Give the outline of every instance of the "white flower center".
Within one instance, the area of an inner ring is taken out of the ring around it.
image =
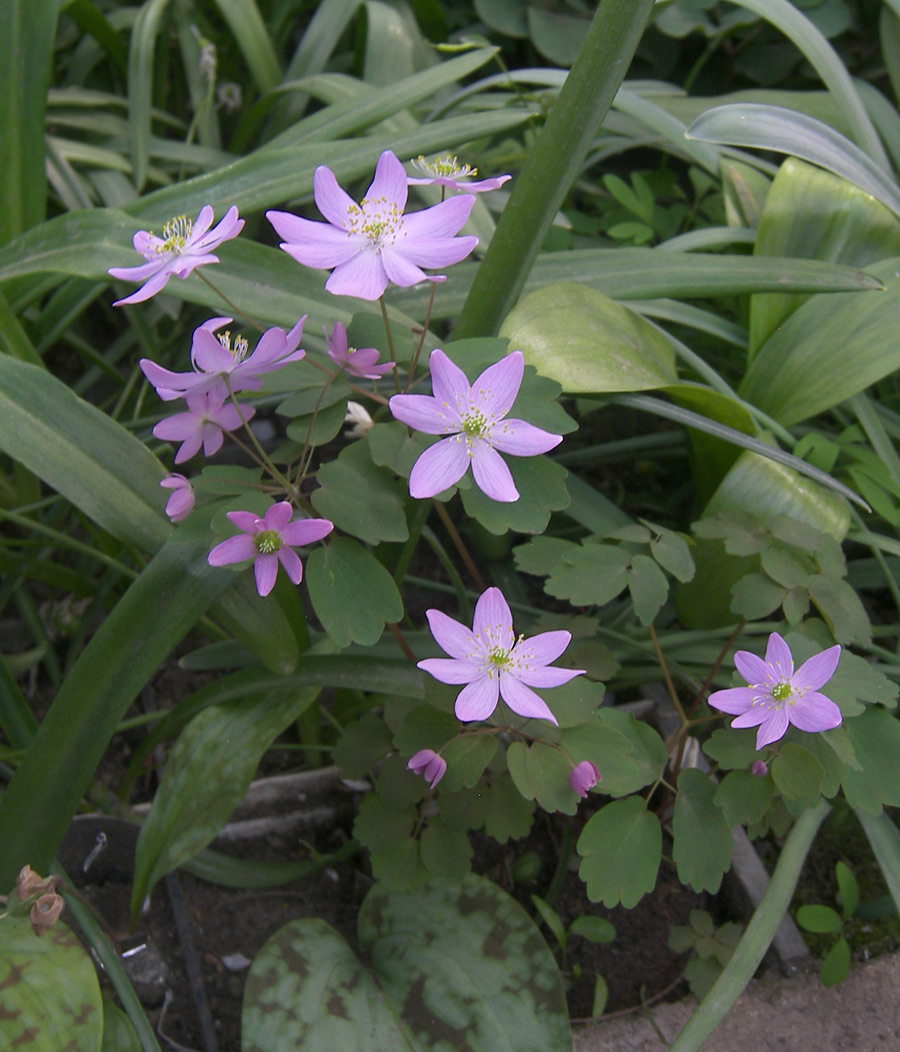
[[[456,156],[447,154],[428,161],[421,155],[412,161],[413,165],[430,175],[436,177],[460,178],[477,176],[478,170],[466,164],[460,164]]]
[[[403,213],[396,201],[388,201],[385,196],[375,199],[363,198],[358,206],[354,204],[348,208],[348,216],[344,225],[349,234],[364,234],[369,238],[375,250],[380,251],[385,247],[394,243],[403,233]]]
[[[280,550],[283,544],[282,538],[277,530],[263,530],[256,533],[254,537],[254,541],[257,551],[261,554],[272,554]]]
[[[221,346],[231,354],[234,364],[237,364],[243,360],[246,355],[248,348],[248,341],[240,334],[236,334],[233,343],[230,329],[216,336]]]
[[[177,256],[182,254],[186,244],[192,233],[193,221],[185,215],[180,215],[170,220],[163,226],[162,243],[156,246],[155,251],[159,255]]]

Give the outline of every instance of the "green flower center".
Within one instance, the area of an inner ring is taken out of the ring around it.
[[[510,655],[509,651],[499,646],[496,646],[490,650],[488,655],[490,663],[499,669],[507,668],[510,660]]]
[[[278,551],[282,548],[283,544],[282,538],[278,531],[274,530],[263,530],[256,533],[254,541],[257,551],[261,554],[272,554]]]
[[[457,157],[446,154],[428,162],[422,154],[412,162],[421,170],[435,177],[446,177],[451,178],[477,176],[478,170],[466,164],[460,164]]]
[[[182,252],[188,239],[192,233],[193,223],[186,215],[180,215],[170,220],[164,225],[162,239],[163,243],[157,247],[157,252],[177,255]]]
[[[474,409],[461,419],[462,429],[463,433],[472,438],[484,438],[488,429],[488,423],[487,419],[483,413]]]
[[[348,217],[344,227],[351,234],[361,233],[367,236],[377,250],[387,244],[393,243],[402,230],[402,212],[396,202],[389,202],[384,196],[372,200],[364,198],[358,206],[354,204],[348,210]]]
[[[248,341],[240,334],[236,334],[233,343],[230,330],[228,330],[218,335],[218,340],[221,346],[231,354],[233,360],[237,363],[243,360],[248,350]]]
[[[789,700],[793,692],[792,686],[790,681],[782,681],[775,685],[771,691],[771,696],[774,701],[783,702]]]

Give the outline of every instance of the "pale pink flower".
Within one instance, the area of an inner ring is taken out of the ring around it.
[[[195,222],[183,214],[165,223],[161,238],[146,230],[137,231],[133,239],[134,249],[148,261],[140,266],[128,268],[114,267],[107,271],[112,277],[127,281],[144,282],[141,288],[127,297],[116,301],[113,305],[134,304],[148,299],[162,290],[172,276],[184,279],[198,266],[220,261],[212,252],[220,244],[237,236],[244,226],[244,220],[238,218],[238,209],[233,205],[217,226],[210,230],[214,215],[212,207],[206,204],[201,210]]]
[[[177,465],[195,456],[202,444],[204,455],[208,457],[217,452],[223,444],[223,432],[235,430],[255,414],[255,407],[241,405],[240,410],[232,404],[226,404],[211,391],[202,391],[186,396],[188,411],[176,414],[161,421],[152,429],[155,437],[169,441],[182,441],[174,460]]]
[[[422,268],[442,268],[461,261],[477,246],[476,236],[455,236],[467,220],[475,199],[468,196],[456,197],[412,214],[404,214],[408,194],[407,177],[402,165],[390,150],[379,157],[373,181],[359,205],[339,186],[331,169],[319,165],[314,174],[314,197],[326,223],[310,221],[285,212],[267,211],[267,217],[283,241],[280,247],[304,266],[333,270],[324,287],[336,295],[349,295],[372,301],[382,296],[389,282],[405,288],[430,278]]]
[[[407,177],[408,185],[440,185],[456,192],[477,193],[496,190],[512,177],[508,174],[473,182],[462,181],[477,176],[478,170],[466,164],[460,164],[456,156],[446,154],[428,162],[422,154],[412,162],[415,167],[427,173],[427,177]]]
[[[188,517],[195,505],[195,495],[190,481],[183,475],[176,473],[171,473],[159,482],[162,487],[172,490],[166,505],[165,512],[173,523],[177,523]]]
[[[330,338],[326,330],[325,335],[328,355],[340,368],[357,377],[374,380],[388,372],[394,367],[392,362],[376,364],[380,352],[375,348],[349,348],[346,327],[340,322],[335,322]]]
[[[417,498],[432,497],[459,481],[471,464],[475,482],[488,496],[499,502],[514,502],[520,497],[501,452],[518,456],[535,456],[553,448],[563,439],[519,419],[505,419],[517,396],[524,372],[524,359],[521,352],[514,351],[486,370],[470,385],[464,373],[438,348],[430,356],[433,396],[400,394],[389,399],[390,410],[398,420],[419,431],[452,436],[429,447],[417,460],[410,475],[410,494]]]
[[[269,507],[263,519],[248,511],[227,512],[227,518],[243,532],[216,545],[207,556],[210,565],[221,566],[253,559],[256,584],[259,596],[267,596],[275,585],[279,562],[294,585],[302,581],[302,562],[293,547],[306,545],[323,538],[333,530],[333,523],[325,519],[303,519],[292,522],[293,508],[289,502],[283,501]]]
[[[141,359],[139,365],[161,399],[167,401],[208,390],[223,400],[230,394],[245,390],[258,390],[263,384],[262,376],[305,357],[305,351],[298,348],[306,315],[304,315],[288,333],[278,326],[264,332],[253,352],[248,357],[249,343],[241,336],[228,331],[216,335],[217,330],[231,322],[232,318],[218,317],[210,319],[194,330],[191,353],[193,371],[179,373],[166,369],[149,359]]]
[[[523,717],[547,719],[556,725],[556,719],[544,701],[531,687],[547,688],[561,685],[585,671],[546,667],[561,655],[572,639],[568,631],[550,631],[528,638],[514,636],[511,611],[500,589],[493,587],[486,590],[477,601],[471,630],[436,609],[426,610],[430,629],[437,643],[451,657],[425,659],[417,665],[442,683],[467,684],[457,697],[455,711],[457,718],[463,721],[485,720],[493,713],[500,697],[515,712]]]
[[[843,721],[840,709],[832,700],[817,691],[833,676],[840,657],[841,646],[835,645],[811,657],[795,672],[790,648],[778,633],[772,633],[768,641],[765,661],[749,651],[736,651],[735,667],[750,686],[715,691],[708,699],[711,706],[738,717],[730,724],[734,728],[759,727],[755,744],[758,750],[780,739],[791,724],[806,732],[819,732],[837,727]]]
[[[424,748],[412,756],[409,761],[407,767],[417,775],[423,775],[428,783],[430,788],[434,788],[446,772],[447,764],[444,759],[432,750]]]
[[[597,767],[590,761],[585,760],[573,766],[569,776],[569,784],[573,791],[582,798],[586,798],[589,790],[595,786],[601,779],[601,775]]]

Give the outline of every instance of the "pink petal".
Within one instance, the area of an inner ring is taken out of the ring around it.
[[[524,371],[524,357],[520,351],[514,351],[481,373],[472,386],[473,404],[476,409],[499,418],[505,416],[512,407],[521,385]]]
[[[465,373],[440,349],[436,348],[432,352],[429,359],[429,367],[431,374],[433,395],[437,401],[445,405],[449,420],[453,420],[458,425],[460,421],[459,409],[468,404],[471,388]]]
[[[267,530],[273,530],[281,533],[291,520],[294,510],[291,504],[286,501],[281,501],[273,505],[268,508],[265,515],[263,528]]]
[[[449,199],[435,205],[416,212],[404,215],[404,228],[409,240],[420,242],[431,239],[445,241],[453,238],[466,223],[474,205],[474,197],[460,197]],[[435,264],[441,266],[445,264]]]
[[[224,440],[222,428],[212,422],[208,422],[203,425],[202,438],[204,456],[209,457],[213,455],[222,447]],[[179,457],[182,459],[188,459],[182,456],[183,446],[181,451],[179,451],[179,455],[175,459],[175,463],[180,463]]]
[[[470,629],[437,609],[427,609],[426,615],[432,634],[439,646],[454,659],[466,659],[479,652],[479,646]]]
[[[234,360],[231,354],[211,332],[202,327],[194,330],[191,353],[192,360],[196,366],[204,372],[211,373],[228,372],[234,364]]]
[[[134,304],[151,298],[166,285],[171,274],[168,268],[164,267],[147,281],[145,285],[129,296],[113,302],[114,306]]]
[[[511,650],[515,641],[512,615],[508,604],[501,590],[495,586],[484,591],[476,603],[473,619],[473,635],[485,645],[498,645],[507,650]]]
[[[554,667],[542,667],[530,669],[517,674],[517,678],[522,682],[530,686],[541,688],[548,688],[562,685],[570,681],[574,677],[585,673],[585,670],[576,670]]]
[[[747,709],[733,720],[731,726],[738,729],[757,726],[769,720],[775,712],[784,710],[773,710],[765,705],[758,705],[751,708]],[[785,716],[785,729],[787,725],[787,719]]]
[[[366,194],[366,199],[373,202],[383,197],[387,202],[396,203],[398,212],[402,212],[406,204],[408,193],[408,187],[406,174],[400,161],[392,151],[386,150],[381,154],[377,163],[374,178]]]
[[[262,597],[266,596],[272,591],[277,577],[278,559],[275,553],[258,554],[254,563],[254,573],[258,594]]]
[[[352,257],[336,266],[326,284],[326,290],[335,295],[348,295],[371,301],[378,300],[383,294],[389,281],[382,260],[382,256],[377,252],[369,239],[365,237],[363,246],[359,247]]]
[[[835,645],[811,657],[797,670],[792,678],[792,685],[797,691],[817,690],[827,682],[833,675],[837,667],[840,657],[841,649],[840,645]]]
[[[279,246],[297,261],[306,266],[322,269],[329,269],[347,261],[370,243],[369,238],[362,234],[352,235],[325,223],[311,221],[286,213],[268,211],[266,215],[278,234],[285,239]]]
[[[772,713],[771,717],[760,726],[757,734],[756,747],[759,750],[783,737],[788,727],[788,717],[785,707]]]
[[[211,566],[221,566],[245,561],[256,557],[257,553],[253,538],[246,534],[242,534],[229,538],[217,545],[209,552],[208,561]]]
[[[119,267],[109,268],[107,272],[113,277],[118,279],[136,282],[143,281],[166,267],[166,261],[162,259],[154,259],[139,266],[123,268]]]
[[[708,704],[713,707],[729,714],[738,715],[749,709],[752,705],[755,694],[749,687],[739,687],[715,691],[708,697]]]
[[[446,268],[461,261],[472,252],[479,242],[476,236],[463,236],[451,238],[420,238],[414,240],[408,236],[391,247],[392,251],[403,257],[408,264],[428,268]]]
[[[747,651],[737,651],[734,656],[734,664],[740,675],[750,684],[755,685],[765,683],[770,675],[770,666],[757,655]]]
[[[290,523],[284,528],[282,535],[286,544],[297,546],[305,546],[321,539],[331,533],[334,527],[332,522],[326,519],[301,519]]]
[[[818,732],[828,730],[836,727],[842,723],[842,717],[841,710],[832,700],[821,694],[814,692],[808,694],[786,707],[789,721],[801,730],[808,732]]]
[[[240,233],[244,226],[244,220],[238,218],[238,208],[232,205],[217,226],[203,236],[199,237],[195,242],[192,238],[192,251],[199,251],[214,248],[222,243],[235,237]],[[203,232],[197,229],[202,226],[199,219],[204,215],[205,207],[199,216],[193,232],[195,236]],[[210,213],[210,223],[213,217]]]
[[[231,511],[225,515],[233,524],[246,533],[253,534],[263,528],[263,521],[255,513],[247,511]]]
[[[519,493],[515,486],[509,468],[500,456],[486,441],[479,439],[472,439],[472,465],[474,481],[488,497],[499,502],[510,503],[519,499]]]
[[[562,440],[562,436],[551,433],[518,419],[505,419],[491,429],[490,442],[499,451],[518,456],[532,456],[545,453],[559,444]]]
[[[539,718],[546,719],[557,725],[557,721],[552,712],[543,700],[533,691],[522,683],[510,673],[500,672],[500,693],[509,708],[521,716],[528,718]]]
[[[442,492],[460,480],[468,468],[469,458],[465,441],[461,437],[454,436],[438,442],[423,452],[414,465],[410,477],[410,495],[418,499],[433,497]]]
[[[393,395],[389,401],[389,408],[395,418],[413,428],[427,434],[445,434],[451,431],[458,431],[460,427],[459,414],[446,408],[445,404],[431,396],[430,395]]]
[[[296,585],[300,584],[302,577],[302,563],[298,555],[289,547],[282,547],[277,553],[278,560],[284,569],[292,583]]]
[[[208,204],[202,207],[196,219],[192,225],[191,235],[187,243],[189,247],[194,244],[195,240],[200,241],[209,229],[214,218],[214,209]]]
[[[482,677],[470,683],[460,692],[455,704],[455,714],[460,721],[467,722],[483,720],[489,717],[495,709],[499,698],[499,684],[497,676],[490,676],[485,673]]]
[[[768,641],[765,660],[768,665],[775,668],[775,677],[779,679],[789,679],[793,672],[793,660],[791,652],[785,641],[777,632],[772,632]]]
[[[571,641],[571,633],[563,630],[557,630],[537,634],[517,643],[514,649],[515,656],[532,666],[547,665],[558,658],[565,650]]]
[[[399,287],[409,287],[427,280],[427,276],[420,267],[406,259],[404,254],[398,246],[384,246],[381,251],[380,256],[384,271],[390,282]]]
[[[453,659],[437,658],[431,658],[418,662],[417,667],[428,673],[440,682],[451,684],[464,684],[473,682],[483,674],[478,664]]]
[[[326,166],[320,166],[315,169],[313,185],[315,202],[321,213],[329,223],[344,230],[351,209],[357,209],[357,204],[339,185],[332,171]]]

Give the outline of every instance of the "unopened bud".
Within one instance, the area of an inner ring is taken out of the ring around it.
[[[65,902],[60,895],[54,892],[49,892],[42,895],[33,905],[29,914],[33,931],[36,935],[41,936],[55,924],[61,913]]]
[[[760,777],[765,777],[769,771],[767,765],[764,761],[758,760],[752,763],[750,767],[750,773],[755,776]]]

